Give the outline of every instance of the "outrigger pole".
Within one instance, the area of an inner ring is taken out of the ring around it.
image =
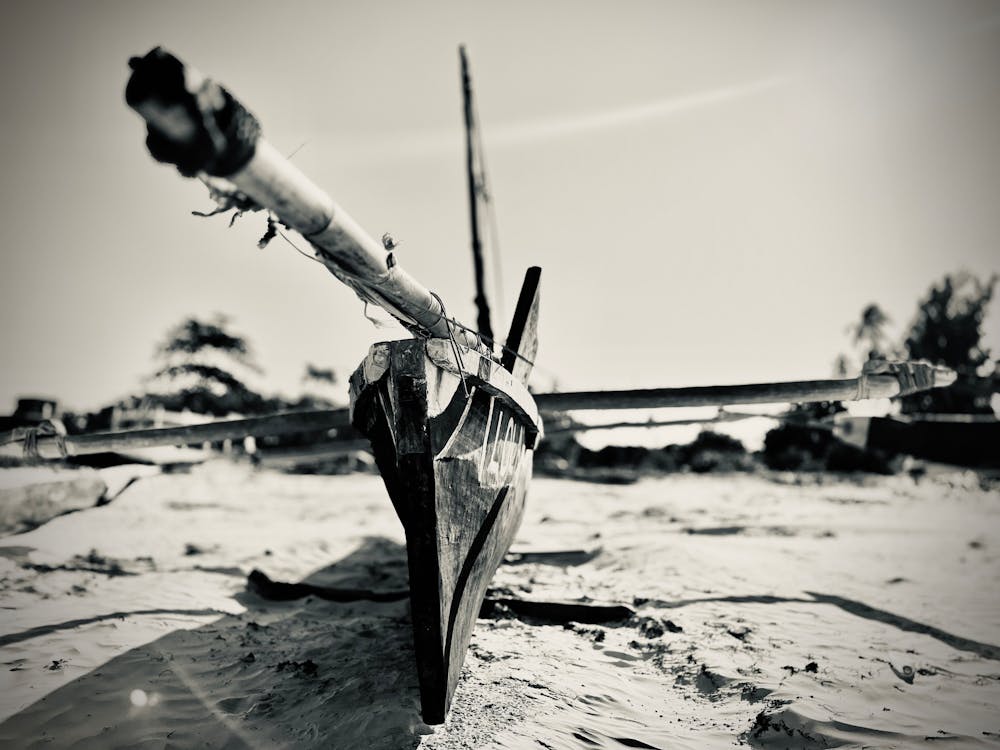
[[[551,413],[578,410],[631,409],[720,406],[744,404],[863,400],[873,398],[891,398],[953,383],[956,375],[950,369],[921,362],[905,362],[869,366],[867,373],[852,379],[614,391],[564,392],[535,394],[534,399],[539,411]],[[277,435],[347,427],[350,422],[347,408],[281,414],[236,420],[226,420],[196,425],[80,435],[56,435],[40,431],[30,437],[31,453],[38,458],[52,459],[99,452],[170,445],[181,445],[244,437],[248,435]],[[31,428],[22,428],[0,436],[0,455],[23,455],[25,439]],[[732,415],[721,421],[769,415]],[[701,423],[721,420],[689,420]],[[363,440],[356,447],[363,448]]]
[[[399,266],[393,253],[365,232],[339,205],[262,137],[258,121],[226,90],[162,49],[157,47],[143,57],[129,60],[133,71],[126,90],[126,101],[146,122],[148,127],[147,146],[157,160],[175,165],[184,176],[200,176],[223,208],[265,209],[276,215],[279,222],[299,232],[310,242],[318,258],[333,275],[352,288],[363,300],[379,305],[417,335],[447,338],[452,335],[469,346],[476,346],[478,337],[449,323],[442,301]]]
[[[0,436],[0,455],[11,456],[25,455],[45,459],[56,459],[80,455],[164,446],[187,445],[256,436],[282,435],[345,428],[350,425],[348,409],[333,409],[302,412],[292,412],[245,419],[232,419],[184,426],[127,430],[112,432],[71,435],[58,434],[51,424],[42,428],[19,428]],[[367,448],[368,440],[344,440],[358,450]]]
[[[869,364],[858,378],[733,385],[606,391],[558,392],[534,395],[535,401],[540,412],[557,412],[577,410],[644,409],[678,407],[726,406],[745,404],[816,402],[823,401],[851,401],[902,396],[936,387],[951,385],[956,379],[955,371],[925,362],[876,362]]]

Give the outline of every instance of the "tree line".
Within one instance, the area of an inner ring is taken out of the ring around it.
[[[995,275],[983,281],[967,273],[948,275],[933,285],[919,302],[913,320],[903,336],[895,341],[886,333],[892,319],[874,302],[864,307],[859,318],[848,330],[855,353],[837,355],[833,374],[845,378],[870,358],[925,360],[950,367],[959,374],[955,385],[900,398],[902,414],[993,414],[991,401],[998,385],[997,363],[983,339],[982,326],[998,280]],[[155,350],[156,369],[143,381],[143,389],[117,402],[114,407],[136,410],[188,411],[212,417],[264,415],[281,411],[334,408],[337,404],[338,376],[332,368],[307,363],[301,379],[302,393],[294,398],[266,394],[248,384],[248,380],[263,375],[247,337],[234,331],[230,319],[220,315],[208,318],[187,317],[171,329]],[[751,470],[761,463],[774,469],[892,471],[892,457],[871,454],[836,441],[829,432],[806,424],[846,410],[840,402],[823,402],[793,406],[792,417],[797,417],[768,432],[760,456],[751,456],[739,440],[706,430],[691,444],[653,449],[611,445],[599,451],[589,451],[570,436],[546,439],[535,457],[540,471],[557,473],[573,470],[594,474],[622,468],[658,473],[682,470],[703,471]],[[101,415],[66,415],[70,431],[88,431],[102,428]]]

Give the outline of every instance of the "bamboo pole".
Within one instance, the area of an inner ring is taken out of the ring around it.
[[[777,419],[783,418],[784,414],[774,414],[776,415],[725,412],[721,415],[716,415],[711,417],[668,420],[624,421],[592,424],[577,422],[561,427],[546,428],[545,434],[548,438],[556,435],[605,430],[614,430],[626,428],[650,428],[690,426],[743,421],[756,418]]]
[[[290,412],[254,418],[221,421],[176,427],[130,430],[117,432],[59,436],[51,435],[37,435],[36,442],[37,457],[45,459],[58,459],[67,456],[84,455],[103,452],[163,446],[185,445],[253,436],[279,435],[341,428],[349,425],[348,409],[335,409],[304,412]],[[23,436],[13,435],[13,441],[0,446],[0,455],[19,456],[23,455]]]
[[[175,164],[185,176],[201,175],[209,187],[225,194],[228,187],[234,206],[267,209],[309,241],[328,270],[363,298],[380,306],[410,328],[416,328],[438,338],[450,336],[444,307],[437,297],[399,266],[392,252],[365,232],[338,204],[262,137],[255,117],[221,87],[158,47],[143,57],[130,60],[133,71],[126,90],[126,102],[148,123],[147,144],[156,159]],[[462,342],[474,347],[477,338],[459,329],[453,333]]]
[[[861,378],[733,385],[609,391],[590,391],[535,394],[534,398],[539,410],[543,412],[582,410],[627,409],[644,409],[676,407],[725,406],[745,404],[814,402],[821,401],[849,401],[893,397],[932,387],[949,386],[955,379],[955,373],[945,368],[914,363],[910,366],[927,367],[931,386],[904,388],[895,375],[868,375]]]

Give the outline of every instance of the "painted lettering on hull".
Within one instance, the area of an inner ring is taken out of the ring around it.
[[[524,438],[524,427],[516,419],[513,413],[494,398],[490,402],[489,414],[483,440],[478,475],[479,482],[486,486],[499,486],[509,483],[525,449]]]

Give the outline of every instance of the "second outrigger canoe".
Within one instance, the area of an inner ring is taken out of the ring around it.
[[[148,123],[147,146],[154,157],[204,181],[222,207],[268,211],[276,221],[300,232],[311,244],[317,259],[361,297],[386,309],[414,334],[414,339],[375,344],[350,380],[352,424],[369,438],[381,474],[406,534],[412,621],[423,718],[429,724],[445,720],[486,588],[519,528],[531,475],[533,450],[541,434],[541,419],[526,386],[536,352],[540,269],[528,269],[503,354],[448,317],[440,299],[401,269],[390,250],[365,233],[340,207],[261,137],[259,123],[229,92],[158,47],[141,58],[134,58],[125,99]]]

